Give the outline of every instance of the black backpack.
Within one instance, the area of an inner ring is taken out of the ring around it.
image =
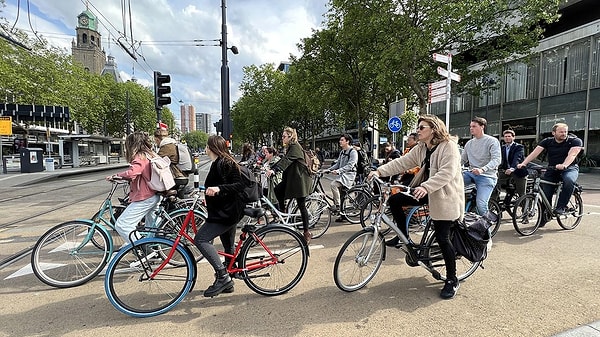
[[[362,174],[370,172],[370,169],[371,165],[370,160],[366,152],[361,148],[361,149],[357,150],[358,154],[357,172],[358,174]]]
[[[251,203],[259,200],[261,196],[261,189],[253,174],[247,166],[240,165],[241,178],[245,185],[244,189],[239,193],[240,200],[245,204]]]

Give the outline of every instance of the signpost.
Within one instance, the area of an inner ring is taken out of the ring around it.
[[[429,103],[433,103],[437,102],[446,101],[446,126],[449,131],[450,104],[451,92],[451,81],[460,82],[461,78],[458,74],[452,72],[452,54],[446,54],[448,55],[434,53],[432,56],[435,61],[445,63],[447,64],[447,69],[440,67],[437,68],[438,74],[446,78],[445,80],[435,82],[429,85]]]
[[[11,136],[12,134],[12,117],[0,116],[0,163],[2,163],[3,169],[3,173],[7,173],[7,169],[4,160],[2,152],[3,144],[2,136]]]
[[[396,133],[400,131],[402,127],[402,120],[397,116],[392,116],[388,121],[388,128],[392,133],[393,131],[393,142],[395,145],[396,139]]]

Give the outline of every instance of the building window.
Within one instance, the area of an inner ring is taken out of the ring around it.
[[[521,61],[512,62],[507,65],[507,71],[505,89],[505,101],[509,102],[526,99],[533,99],[537,97],[537,75],[539,67],[538,66],[539,58],[534,58],[529,64]]]
[[[589,39],[582,42],[575,43],[552,50],[543,53],[542,70],[543,92],[543,97],[584,90],[587,88],[589,56]]]
[[[87,34],[83,34],[82,37],[82,42],[83,44],[87,44],[88,42],[88,38]]]
[[[600,87],[600,36],[593,39],[592,57],[591,80],[591,87],[596,88]]]

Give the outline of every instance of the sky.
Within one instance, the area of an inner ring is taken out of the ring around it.
[[[99,19],[99,31],[102,36],[102,45],[107,55],[114,55],[121,77],[125,81],[135,77],[140,85],[153,86],[153,71],[171,75],[172,103],[169,107],[179,120],[179,104],[193,105],[196,112],[210,113],[213,124],[221,118],[221,49],[218,45],[221,37],[222,17],[221,0],[137,0],[6,0],[6,7],[0,9],[0,16],[5,17],[10,25],[28,32],[35,31],[54,45],[65,49],[71,55],[71,43],[74,38],[78,15],[87,8]],[[297,46],[301,39],[310,36],[313,30],[321,27],[327,8],[327,0],[228,0],[226,16],[228,46],[237,46],[240,54],[236,55],[228,50],[228,63],[230,71],[231,105],[240,97],[238,88],[243,76],[243,66],[273,63],[276,68],[280,62],[288,60],[290,54],[301,56]],[[134,45],[136,52],[140,54],[135,62],[115,41],[119,40],[127,45]],[[194,40],[207,40],[202,42],[194,42]]]

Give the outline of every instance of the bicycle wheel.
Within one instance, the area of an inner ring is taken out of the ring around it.
[[[160,229],[164,230],[167,234],[163,236],[171,240],[175,240],[176,236],[183,225],[187,216],[189,209],[180,209],[169,213],[169,220],[165,219],[161,219],[158,225]],[[202,254],[196,246],[194,242],[188,240],[184,236],[180,242],[186,246],[192,253],[194,258],[198,262],[204,258]],[[206,215],[194,209],[194,220],[197,228],[200,228],[206,222]],[[193,238],[196,237],[190,222],[186,229],[188,235]],[[173,258],[169,259],[171,264],[178,265],[186,262]],[[166,259],[166,256],[162,257]]]
[[[108,211],[104,211],[100,218],[104,219],[104,221],[98,220],[97,222],[107,226],[104,227],[112,239],[113,245],[117,249],[123,246],[125,242],[121,236],[119,235],[114,226],[117,218],[122,214],[126,207],[125,205],[114,205],[112,206],[114,221],[112,219],[110,212]],[[94,222],[99,216],[100,210],[91,218]],[[93,241],[94,244],[98,245],[99,248],[102,248],[98,242]]]
[[[381,265],[385,257],[385,247],[383,235],[379,235],[375,236],[372,228],[365,228],[360,231],[352,235],[344,244],[339,251],[334,264],[333,275],[336,286],[343,291],[350,292],[358,290],[362,288],[374,277]]]
[[[543,209],[540,201],[536,202],[536,198],[534,194],[526,194],[518,199],[513,209],[513,215],[512,220],[514,228],[520,235],[527,236],[532,235],[537,230],[543,219]]]
[[[327,231],[331,224],[331,214],[328,208],[327,202],[321,197],[313,197],[309,196],[306,200],[306,205],[309,216],[309,228],[311,232],[313,239],[319,238]],[[293,211],[293,213],[299,213],[297,206]],[[302,225],[300,225],[299,229],[302,229]],[[299,218],[298,221],[302,221]]]
[[[39,238],[32,251],[31,258],[31,263],[34,274],[44,283],[53,287],[64,288],[78,286],[85,283],[96,276],[104,267],[109,259],[110,245],[108,234],[97,225],[90,221],[76,220],[60,224],[50,229]]]
[[[244,281],[250,289],[259,294],[270,296],[278,295],[288,291],[298,284],[306,270],[309,253],[308,248],[301,236],[291,229],[284,226],[275,225],[261,228],[256,231],[254,236],[250,236],[244,243],[241,249],[239,257],[240,264],[243,269],[242,276]]]
[[[364,203],[361,208],[360,219],[360,223],[363,228],[367,228],[373,225],[375,219],[376,213],[379,208],[380,200],[378,196],[373,196]],[[393,231],[385,222],[381,221],[381,228],[379,229],[380,233],[384,236]],[[392,218],[391,211],[387,205],[385,209],[385,214]]]
[[[358,188],[352,188],[347,191],[344,197],[341,202],[341,212],[348,221],[353,224],[359,224],[361,219],[360,220],[361,211],[363,204],[369,200],[372,196],[371,194],[362,189]]]
[[[498,232],[500,225],[502,212],[498,201],[494,199],[490,198],[488,202],[488,211],[493,213],[497,216],[497,220],[495,223],[491,224],[489,228],[491,237],[492,237]],[[474,199],[469,208],[468,211],[471,212],[482,215],[479,211],[475,202]]]
[[[111,304],[122,313],[135,317],[151,317],[167,312],[180,302],[193,287],[196,277],[196,265],[188,249],[181,245],[177,245],[173,253],[174,258],[185,263],[175,267],[171,264],[167,265],[154,277],[150,277],[153,272],[163,261],[162,256],[167,256],[173,247],[173,241],[161,238],[146,238],[135,242],[135,246],[129,245],[118,252],[108,265],[104,285],[106,294]]]
[[[436,274],[439,274],[439,279],[445,281],[446,279],[446,265],[440,248],[434,233],[426,240],[426,246],[423,252],[426,262],[430,268],[434,270]],[[473,262],[469,261],[466,257],[456,255],[456,275],[458,280],[461,281],[467,278],[473,274],[481,264],[481,261]]]
[[[579,193],[575,192],[571,196],[567,205],[565,214],[557,217],[557,221],[562,228],[566,230],[571,230],[578,226],[581,221],[583,213],[583,205],[581,197]]]

